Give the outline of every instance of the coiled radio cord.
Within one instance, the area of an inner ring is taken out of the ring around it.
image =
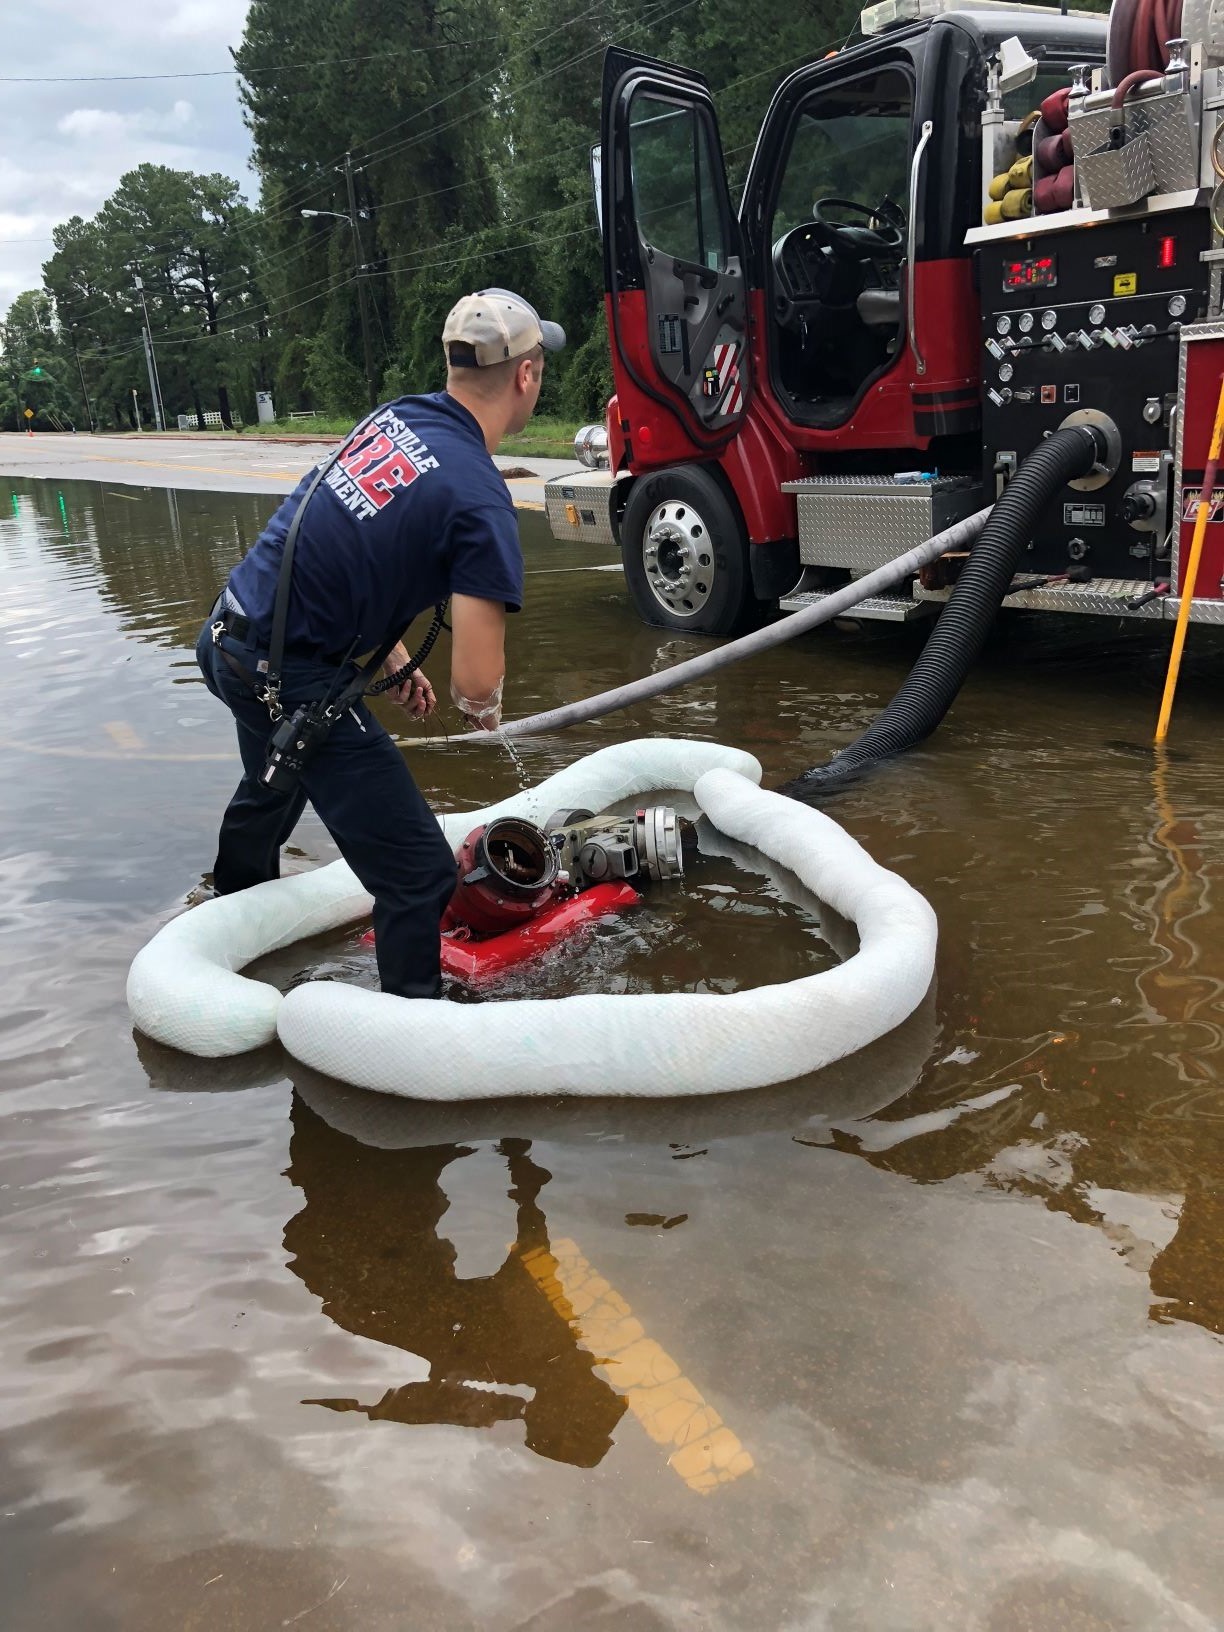
[[[377,696],[405,684],[427,659],[443,629],[449,630],[450,626],[444,621],[448,602],[435,604],[433,619],[419,648],[399,669],[375,682],[365,690],[365,696]]]

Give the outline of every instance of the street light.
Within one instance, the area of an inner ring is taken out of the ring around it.
[[[350,209],[348,213],[331,210],[301,209],[300,214],[304,217],[328,217],[348,220],[352,234],[358,284],[358,305],[361,325],[367,389],[370,410],[377,406],[378,398],[375,382],[372,343],[366,307],[366,270],[358,225],[351,155],[347,153],[344,166]]]

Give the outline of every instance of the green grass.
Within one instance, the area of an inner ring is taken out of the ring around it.
[[[577,423],[558,418],[538,416],[531,420],[523,432],[504,439],[498,454],[525,457],[573,458],[573,439],[579,427]]]
[[[289,435],[332,437],[343,436],[353,428],[354,420],[344,417],[318,415],[307,418],[290,420],[284,419],[244,427],[245,431],[260,435],[282,436]]]
[[[500,455],[523,458],[569,458],[573,452],[573,438],[578,426],[568,420],[540,416],[533,419],[523,432],[505,439],[499,450]],[[342,436],[352,429],[353,421],[342,417],[316,416],[309,419],[293,420],[279,420],[273,423],[247,427],[250,432],[259,435],[294,435],[328,437]]]

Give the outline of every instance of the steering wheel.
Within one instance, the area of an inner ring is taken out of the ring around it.
[[[828,197],[817,200],[813,206],[813,219],[827,232],[829,245],[835,254],[846,260],[861,261],[877,257],[896,258],[903,249],[903,216],[897,207],[886,200],[874,207],[843,198]],[[830,211],[863,217],[870,225],[856,226],[830,219]]]

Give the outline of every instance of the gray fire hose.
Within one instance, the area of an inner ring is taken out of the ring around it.
[[[600,717],[669,692],[744,659],[769,650],[849,612],[862,601],[897,584],[945,553],[966,550],[983,531],[991,511],[989,506],[956,523],[896,559],[833,592],[818,603],[735,640],[665,669],[582,700],[503,724],[496,733],[474,732],[461,740],[526,736],[551,732]]]

